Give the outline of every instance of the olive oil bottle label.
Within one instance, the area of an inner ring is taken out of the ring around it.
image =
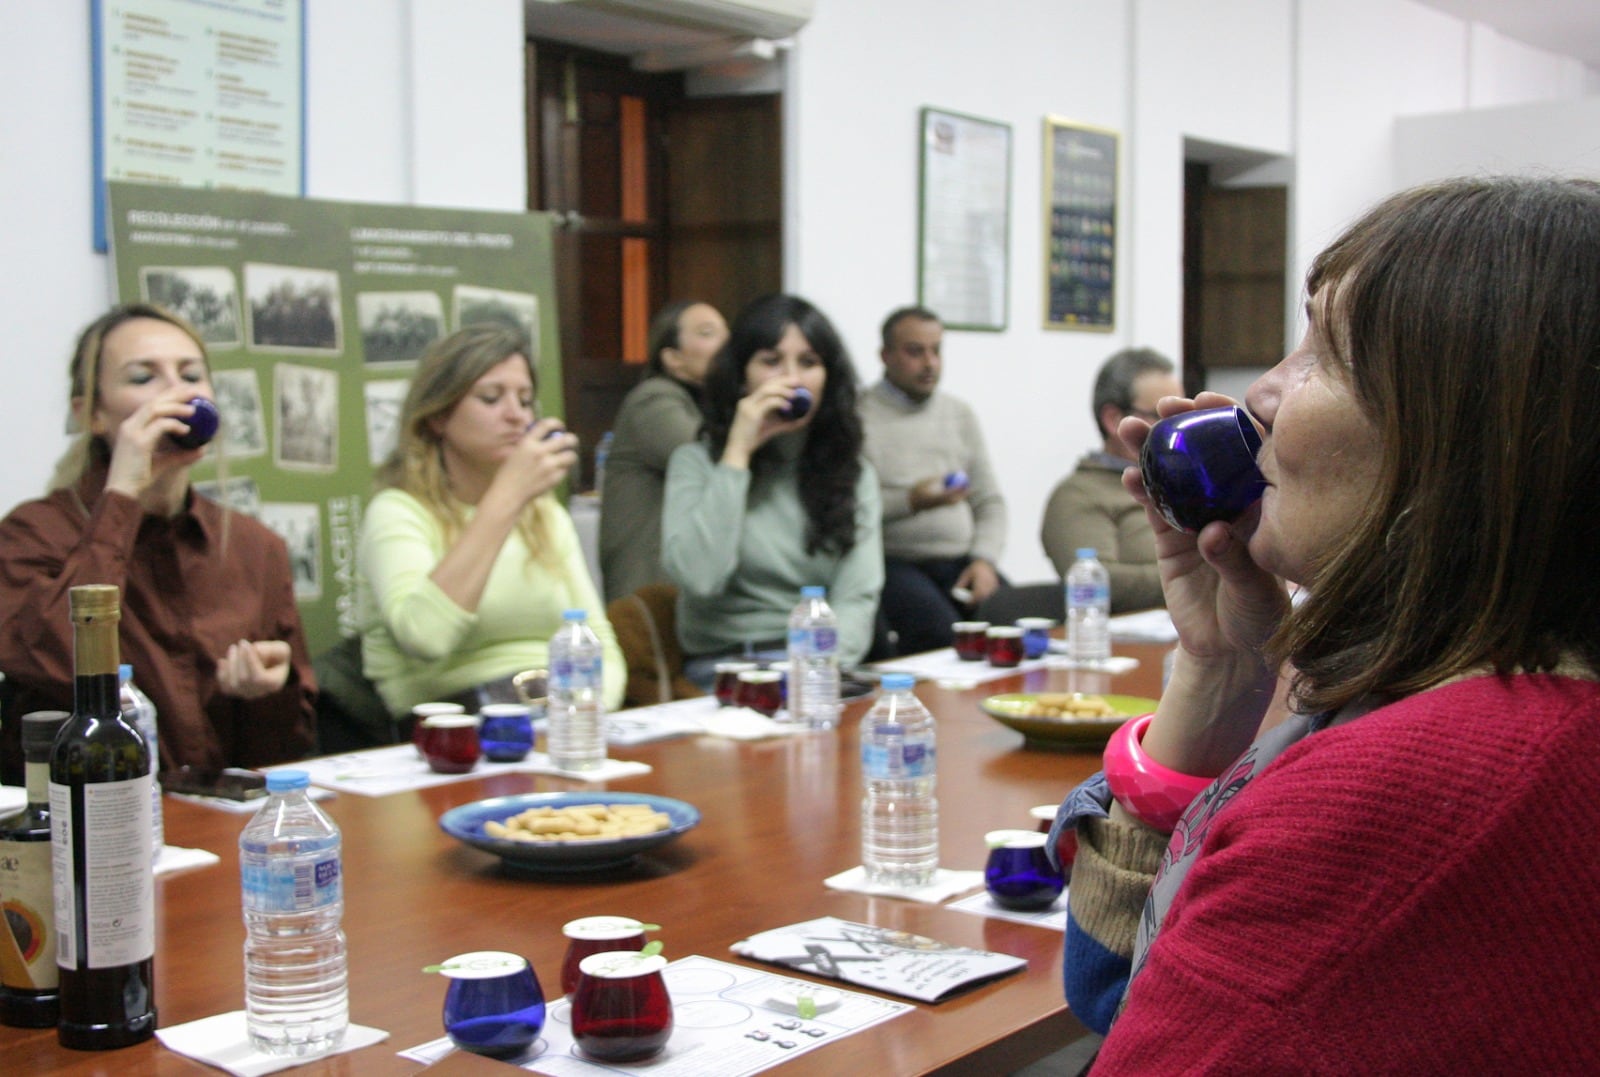
[[[52,782],[49,788],[51,815],[55,905],[58,936],[57,963],[62,968],[113,968],[149,959],[154,954],[154,894],[152,860],[151,774],[136,779],[88,784],[82,787],[84,820],[81,830],[86,847],[82,852],[87,883],[81,926],[74,898],[73,806],[70,786]],[[84,953],[77,952],[80,934],[84,942]]]
[[[0,982],[10,988],[26,990],[48,990],[58,986],[51,878],[51,844],[42,841],[22,842],[0,841],[0,906],[5,918],[0,924]]]

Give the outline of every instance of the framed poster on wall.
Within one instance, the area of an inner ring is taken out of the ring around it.
[[[1055,116],[1044,120],[1043,179],[1045,329],[1114,330],[1115,308],[1117,201],[1120,136],[1116,131],[1079,124]]]
[[[106,183],[128,182],[297,196],[305,190],[305,13],[303,0],[91,0],[91,29],[95,250],[106,250]]]
[[[999,331],[1007,325],[1011,139],[1011,128],[1005,124],[926,107],[920,113],[919,243],[918,248],[918,303],[936,312],[948,328]]]

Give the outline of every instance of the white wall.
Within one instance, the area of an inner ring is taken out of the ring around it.
[[[1560,102],[1404,117],[1397,121],[1394,133],[1396,183],[1406,186],[1453,175],[1481,172],[1516,172],[1532,170],[1600,178],[1600,96]]]
[[[1537,101],[1551,133],[1574,121],[1559,102],[1600,85],[1594,72],[1403,0],[1024,0],[975,5],[966,0],[823,0],[785,63],[786,282],[835,318],[868,381],[877,376],[876,325],[887,310],[915,297],[917,110],[927,104],[1008,122],[1013,133],[1010,323],[1005,333],[951,333],[945,386],[981,412],[1012,508],[1011,542],[1002,567],[1016,581],[1049,575],[1036,533],[1047,490],[1094,441],[1087,389],[1100,359],[1128,343],[1178,351],[1182,141],[1186,137],[1292,159],[1293,272],[1354,213],[1401,182],[1395,117]],[[515,0],[308,0],[308,193],[316,197],[516,210],[525,204],[522,4]],[[9,334],[0,422],[12,451],[0,479],[0,508],[38,493],[61,449],[65,358],[73,333],[110,301],[105,259],[90,252],[88,5],[57,0],[9,0],[0,56],[1,233],[8,278],[0,303]],[[1041,329],[1041,120],[1048,113],[1123,131],[1117,329],[1110,334]],[[1523,151],[1560,164],[1573,132],[1596,130],[1590,111],[1578,126]],[[1502,122],[1498,111],[1457,118],[1467,129]],[[1454,135],[1447,154],[1481,152]]]

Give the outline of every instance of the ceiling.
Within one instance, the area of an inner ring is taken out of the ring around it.
[[[1509,38],[1558,54],[1571,57],[1600,71],[1600,5],[1594,0],[1419,0],[1423,4],[1453,17],[1485,24]],[[566,4],[549,4],[525,0],[526,22],[531,35],[570,42],[603,51],[631,55],[645,50],[702,45],[723,35],[664,24],[636,21],[573,8]]]
[[[1600,70],[1600,5],[1593,0],[1420,0],[1427,6],[1455,17],[1488,25],[1507,37],[1558,54],[1574,58],[1592,68]]]

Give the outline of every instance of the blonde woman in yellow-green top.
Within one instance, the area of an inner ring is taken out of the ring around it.
[[[437,342],[421,360],[403,408],[398,444],[378,475],[379,490],[363,518],[358,553],[357,614],[362,634],[364,667],[392,713],[402,714],[421,701],[446,698],[547,663],[547,645],[569,607],[585,609],[604,649],[605,700],[609,709],[621,705],[625,680],[624,662],[585,562],[572,520],[553,493],[577,460],[577,439],[556,419],[537,417],[535,370],[527,337],[499,325],[467,327]]]

